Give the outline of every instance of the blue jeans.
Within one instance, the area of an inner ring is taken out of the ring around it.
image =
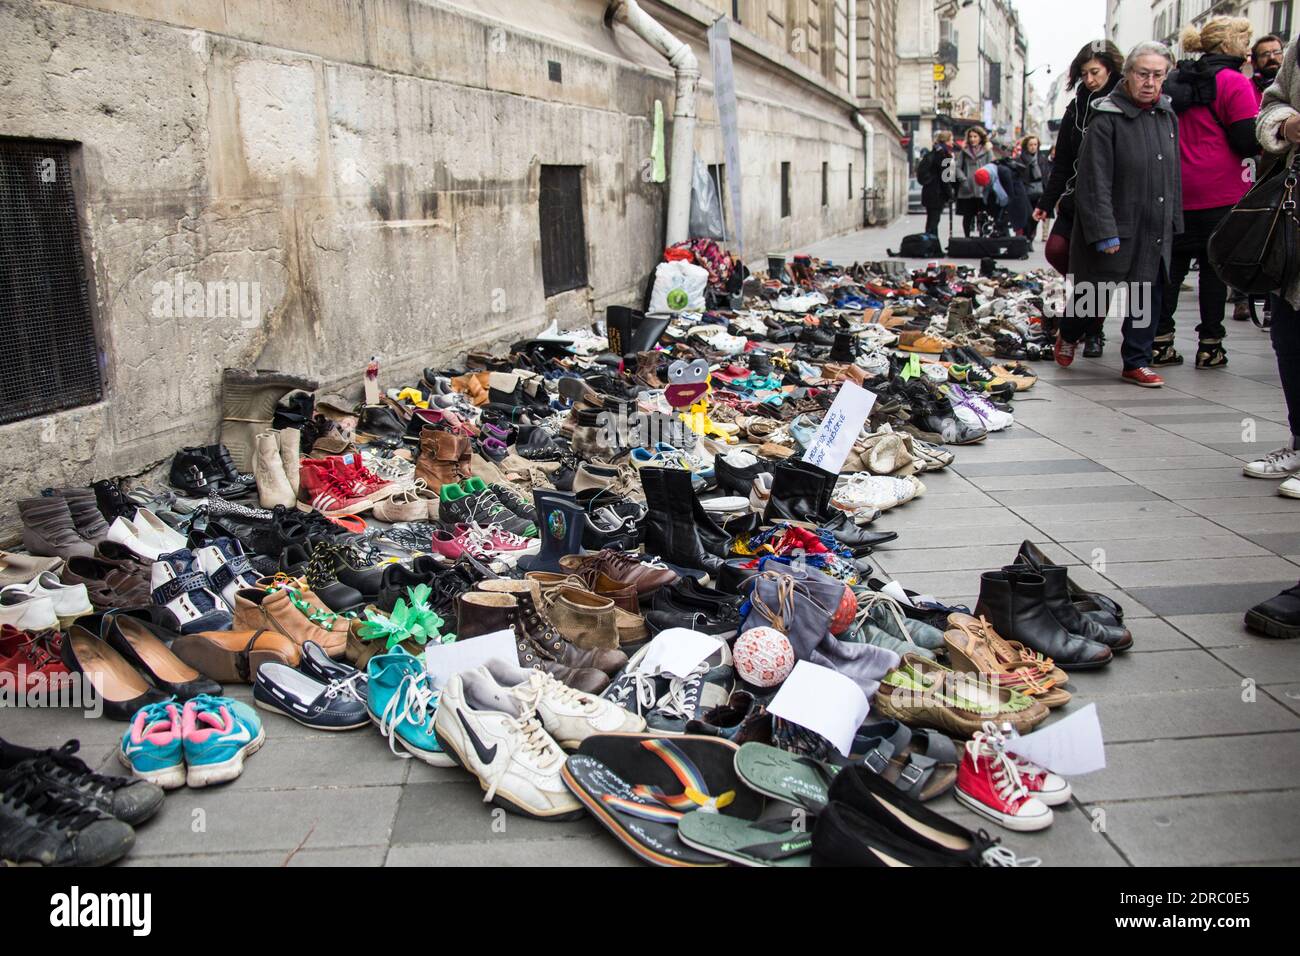
[[[1271,299],[1272,315],[1270,331],[1272,344],[1278,363],[1279,375],[1287,406],[1290,429],[1293,437],[1300,440],[1300,314],[1281,295],[1273,295]]]

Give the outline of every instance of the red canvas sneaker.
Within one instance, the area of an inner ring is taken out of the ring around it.
[[[1015,760],[1005,749],[1006,738],[995,730],[991,733],[986,731],[975,733],[973,739],[966,744],[959,767],[955,795],[958,800],[975,812],[1008,829],[1022,832],[1040,830],[1050,826],[1054,813],[1043,801],[1029,791],[1023,780]]]
[[[390,497],[400,489],[397,484],[383,479],[364,466],[359,455],[347,455],[328,458],[333,468],[345,482],[351,482],[352,490],[357,496],[367,498],[373,503],[377,503]]]
[[[47,693],[61,681],[69,680],[69,671],[61,659],[61,647],[62,635],[56,631],[46,631],[38,634],[18,629],[6,624],[0,626],[0,683],[8,686],[12,692],[24,696],[38,689]]]
[[[1065,341],[1059,332],[1054,345],[1054,358],[1058,365],[1062,367],[1068,367],[1072,364],[1078,347],[1078,343],[1072,343]]]

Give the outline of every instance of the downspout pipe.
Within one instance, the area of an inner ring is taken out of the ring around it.
[[[871,192],[874,188],[875,173],[874,156],[874,127],[868,123],[862,113],[854,110],[853,116],[856,123],[862,132],[865,163],[863,201],[863,227],[870,225],[869,207]]]
[[[673,127],[671,141],[666,239],[667,246],[688,240],[695,132],[697,116],[697,93],[700,76],[699,62],[691,48],[643,10],[635,0],[612,0],[606,12],[606,23],[621,22],[653,47],[668,60],[675,73],[676,83]]]

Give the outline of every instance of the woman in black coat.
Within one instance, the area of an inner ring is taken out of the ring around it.
[[[1161,300],[1169,272],[1174,233],[1182,231],[1182,194],[1177,115],[1161,87],[1174,62],[1166,45],[1146,41],[1134,47],[1123,65],[1123,80],[1109,95],[1092,104],[1090,121],[1077,162],[1075,217],[1070,243],[1069,268],[1074,277],[1074,307],[1061,320],[1054,357],[1061,366],[1071,365],[1078,342],[1093,323],[1103,321],[1118,283],[1127,295],[1123,334],[1123,380],[1144,387],[1160,387],[1164,382],[1150,367]]]
[[[1063,275],[1068,271],[1069,242],[1074,216],[1074,195],[1077,158],[1090,117],[1090,106],[1111,92],[1120,81],[1123,58],[1117,46],[1111,41],[1093,41],[1082,48],[1070,64],[1066,90],[1078,89],[1076,96],[1066,107],[1057,136],[1052,170],[1036,203],[1033,217],[1035,221],[1044,221],[1055,214],[1056,220],[1049,237],[1045,254],[1049,263]]]

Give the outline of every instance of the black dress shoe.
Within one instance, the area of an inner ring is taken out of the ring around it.
[[[180,635],[153,622],[131,614],[121,613],[104,614],[100,628],[102,639],[158,688],[182,701],[186,701],[202,694],[221,695],[221,685],[188,665],[171,651],[169,644]]]
[[[70,672],[81,676],[83,704],[88,711],[93,711],[95,705],[101,705],[103,716],[111,720],[129,721],[141,707],[167,700],[170,695],[156,689],[121,655],[95,634],[75,623],[67,632],[62,643],[62,659]]]
[[[830,530],[838,542],[853,551],[855,556],[864,556],[870,554],[875,546],[895,540],[898,536],[898,532],[872,532],[858,525],[845,513],[837,510],[830,520],[821,526]]]
[[[1098,333],[1084,336],[1084,344],[1083,355],[1090,358],[1101,357],[1104,352],[1104,337]]]

